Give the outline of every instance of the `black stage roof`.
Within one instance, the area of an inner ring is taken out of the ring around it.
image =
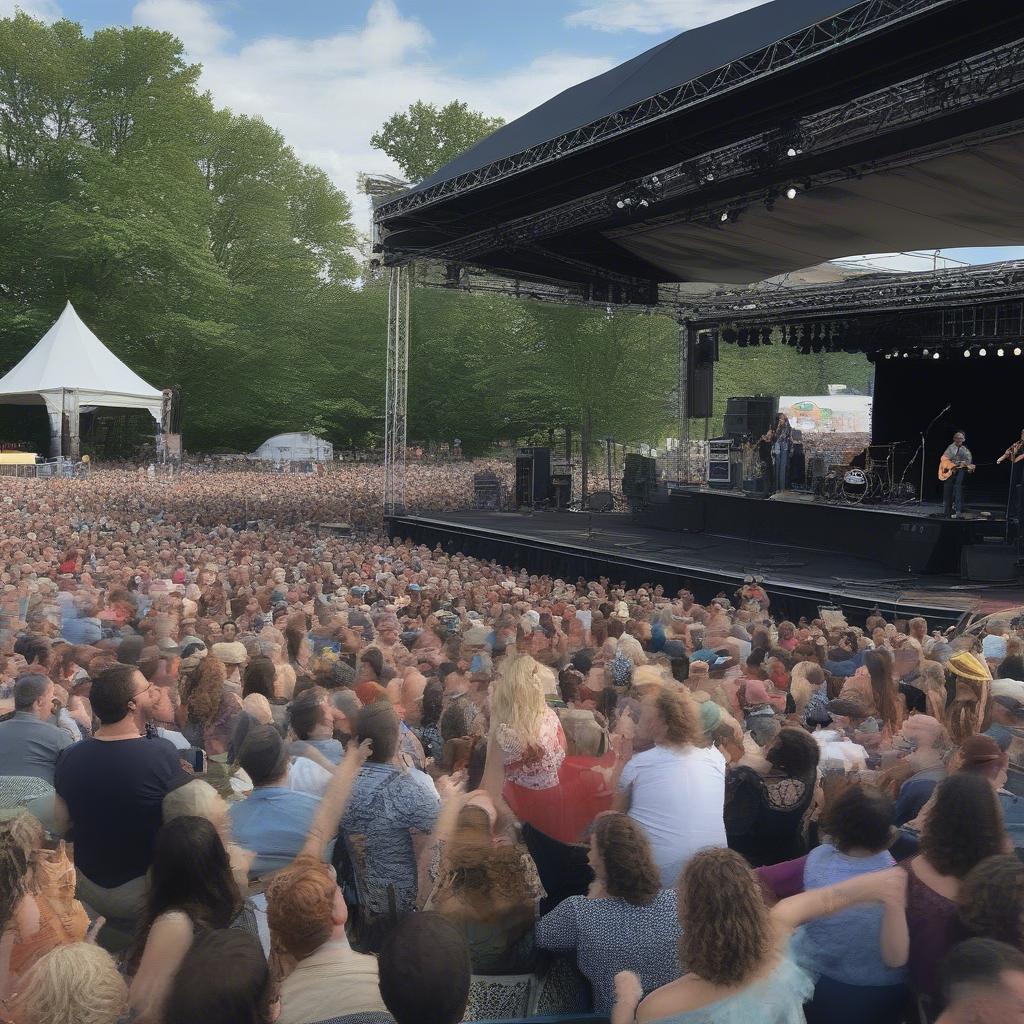
[[[891,250],[1019,243],[1024,235],[1024,103],[1024,5],[996,0],[867,0],[837,12],[834,0],[779,0],[680,35],[614,69],[568,90],[494,133],[417,187],[380,205],[376,215],[386,264],[428,259],[471,265],[523,278],[586,284],[598,301],[657,302],[657,283],[675,281],[751,282],[847,255]]]

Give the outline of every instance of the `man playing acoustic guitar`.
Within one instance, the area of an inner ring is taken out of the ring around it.
[[[965,435],[961,430],[953,435],[952,442],[943,453],[940,460],[939,479],[943,481],[944,515],[948,517],[960,518],[963,510],[964,482],[966,473],[975,471],[972,454],[965,444]]]

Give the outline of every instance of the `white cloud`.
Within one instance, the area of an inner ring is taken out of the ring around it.
[[[55,21],[61,17],[61,11],[59,5],[53,0],[0,0],[0,18],[12,17],[18,10],[32,17],[48,22]]]
[[[132,11],[134,23],[169,32],[180,38],[191,56],[198,59],[215,52],[231,38],[231,32],[218,22],[210,10],[199,0],[141,0]]]
[[[682,31],[712,22],[758,5],[765,0],[588,0],[584,0],[584,7],[566,17],[565,22],[572,26],[589,28],[607,32],[635,31],[652,34]]]
[[[441,104],[457,98],[491,116],[499,115],[510,121],[560,91],[611,66],[610,58],[546,54],[519,68],[486,77],[469,77],[452,71],[431,55],[432,36],[419,21],[403,16],[392,0],[372,0],[364,24],[356,29],[311,40],[279,36],[261,38],[233,52],[226,46],[227,34],[201,0],[143,0],[135,7],[135,22],[168,27],[169,11],[190,11],[194,24],[182,24],[180,30],[190,57],[203,62],[202,88],[209,89],[216,104],[240,113],[258,115],[280,131],[302,159],[322,167],[352,201],[357,229],[369,229],[369,202],[355,191],[359,172],[400,173],[391,160],[368,144],[371,136],[390,115],[419,100]]]

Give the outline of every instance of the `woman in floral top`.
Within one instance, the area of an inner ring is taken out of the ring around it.
[[[566,741],[556,712],[547,705],[540,676],[540,665],[530,656],[520,656],[511,660],[495,683],[491,697],[491,725],[487,772],[497,773],[500,765],[505,783],[531,790],[548,790],[559,786],[559,769],[565,757]]]

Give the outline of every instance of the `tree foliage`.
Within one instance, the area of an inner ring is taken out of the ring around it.
[[[106,29],[87,37],[71,20],[48,25],[21,14],[0,21],[0,373],[15,365],[57,317],[68,299],[107,345],[154,386],[182,388],[186,445],[193,450],[251,450],[275,432],[310,429],[339,445],[379,443],[382,429],[387,295],[382,282],[361,274],[349,201],[320,170],[299,160],[278,132],[261,120],[218,109],[197,87],[199,68],[186,62],[178,39],[146,28]],[[654,442],[673,430],[678,329],[669,319],[416,288],[412,294],[409,435],[414,442],[462,440],[467,452],[484,452],[497,441],[542,440],[549,428],[590,426],[591,436]],[[374,138],[417,181],[500,124],[454,101],[441,109],[419,103],[391,119]],[[770,390],[774,365],[787,391],[806,391],[845,379],[826,361],[853,357],[799,357],[778,345],[758,355],[761,368],[751,378],[752,354],[732,360],[726,347],[715,385],[718,396]],[[0,430],[18,429],[0,416]]]
[[[466,103],[454,100],[442,107],[420,101],[411,104],[407,111],[394,114],[371,139],[371,145],[387,154],[398,164],[408,181],[420,182],[504,124],[503,119],[488,117],[477,111],[470,110]]]
[[[185,62],[178,39],[146,28],[106,29],[86,38],[79,25],[65,20],[48,25],[21,14],[0,21],[0,255],[0,335],[4,368],[14,364],[38,339],[70,298],[86,322],[131,366],[158,387],[180,386],[186,399],[186,442],[194,446],[247,446],[277,429],[303,428],[321,420],[364,434],[376,413],[359,399],[360,374],[344,372],[347,345],[337,322],[360,268],[350,252],[357,240],[347,199],[318,169],[300,162],[279,134],[262,121],[219,110],[196,87],[200,68]],[[307,398],[313,386],[317,374],[345,416],[313,411]]]

